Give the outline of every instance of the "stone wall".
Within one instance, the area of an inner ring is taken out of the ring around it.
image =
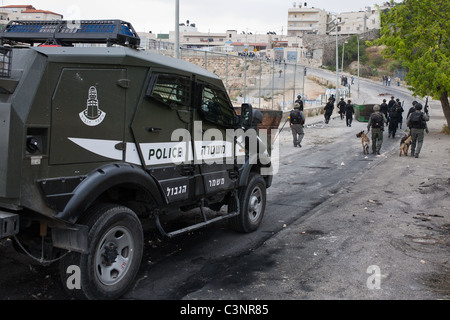
[[[313,54],[313,59],[308,59],[316,61],[308,63],[311,65],[315,64],[319,66],[322,65],[333,64],[336,60],[336,35],[313,35],[305,34],[303,37],[303,44],[307,51]],[[379,30],[374,29],[366,32],[362,41],[373,40],[379,37]],[[342,43],[353,35],[346,36],[338,35],[338,46],[342,46]],[[318,53],[321,52],[322,54]]]

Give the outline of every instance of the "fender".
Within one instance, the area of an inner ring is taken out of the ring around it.
[[[56,214],[56,218],[70,222],[75,223],[85,210],[103,193],[112,187],[125,184],[134,185],[148,192],[155,201],[158,206],[163,205],[164,201],[161,195],[161,192],[156,183],[142,168],[126,163],[117,163],[115,164],[109,164],[98,169],[88,174],[84,180],[74,189],[69,201],[60,212]]]
[[[241,187],[244,186],[248,184],[248,180],[250,173],[252,170],[253,166],[256,166],[260,167],[261,165],[259,161],[258,160],[258,154],[251,154],[244,164],[241,169],[241,174],[239,180],[239,185],[237,186]],[[273,175],[265,175],[264,177],[266,181],[266,188],[270,187],[273,179]],[[259,154],[260,159],[264,159],[264,163],[270,164],[270,157],[267,155],[263,153],[264,154]]]

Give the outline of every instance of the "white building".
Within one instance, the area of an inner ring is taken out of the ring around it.
[[[287,35],[291,37],[295,37],[303,35],[304,33],[311,34],[316,34],[321,35],[327,33],[327,17],[328,15],[326,11],[321,9],[304,7],[300,3],[298,6],[294,2],[294,7],[288,9],[288,14]]]
[[[385,7],[376,7],[378,6],[366,7],[364,11],[352,12],[344,12],[336,14],[329,13],[322,9],[307,7],[307,3],[302,4],[298,4],[294,2],[293,7],[288,9],[288,27],[287,34],[292,37],[301,36],[304,34],[315,34],[319,35],[330,34],[335,34],[334,24],[328,23],[332,20],[337,17],[341,24],[338,29],[338,34],[343,35],[347,35],[363,33],[375,29],[380,29],[380,11]]]
[[[63,15],[50,11],[38,9],[35,8],[31,5],[9,5],[5,6],[0,6],[0,24],[6,24],[12,20],[43,20],[48,21],[61,20],[63,19]]]
[[[381,24],[380,15],[380,9],[376,7],[366,7],[365,11],[353,12],[344,12],[339,14],[338,17],[343,24],[340,29],[339,34],[346,35],[358,34],[366,32],[375,29],[380,29]]]

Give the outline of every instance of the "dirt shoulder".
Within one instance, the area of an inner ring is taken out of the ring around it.
[[[343,187],[338,193],[291,226],[277,239],[295,247],[303,243],[307,248],[307,256],[301,256],[306,265],[299,267],[301,275],[293,274],[286,276],[298,283],[308,283],[308,290],[293,286],[294,295],[290,299],[450,299],[450,262],[448,258],[450,241],[450,136],[440,132],[445,121],[438,103],[434,103],[431,110],[430,133],[426,135],[420,158],[399,156],[399,148],[388,151],[377,157],[370,169],[355,179],[353,184]],[[288,264],[293,253],[287,250],[284,258]],[[281,256],[277,261],[284,261]],[[322,276],[329,275],[329,279]]]
[[[188,299],[248,299],[250,292],[252,299],[303,300],[436,300],[450,299],[450,263],[448,256],[450,241],[450,136],[440,133],[444,119],[438,104],[433,104],[431,110],[430,133],[426,134],[423,148],[419,158],[399,156],[399,137],[389,141],[380,156],[368,155],[369,169],[356,175],[351,182],[343,184],[339,190],[319,205],[299,218],[240,261],[228,271],[233,277],[234,286],[226,281],[217,280],[208,284],[200,290],[188,295]],[[333,150],[333,137],[343,128],[333,128],[334,124],[315,131],[306,131],[305,145],[298,154],[313,151],[316,144],[328,144],[325,149]],[[281,147],[293,151],[289,130],[280,135]],[[246,281],[244,276],[249,269],[254,271],[252,282]],[[362,129],[364,124],[356,122],[352,130]],[[264,261],[272,267],[264,268],[259,264]],[[319,116],[314,119],[319,122],[323,117]],[[340,124],[340,120],[333,120]]]

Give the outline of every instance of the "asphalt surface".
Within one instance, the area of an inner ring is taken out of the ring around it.
[[[450,242],[450,156],[450,136],[440,133],[444,119],[438,102],[432,101],[430,131],[426,137],[420,158],[398,157],[400,135],[405,131],[400,129],[395,139],[388,139],[385,131],[382,155],[363,155],[360,141],[355,135],[366,127],[366,123],[354,121],[351,128],[335,116],[328,125],[324,125],[322,115],[308,119],[302,148],[293,148],[289,128],[281,132],[278,156],[279,170],[268,193],[265,218],[260,228],[250,235],[232,232],[224,221],[170,240],[163,240],[151,226],[147,228],[144,259],[134,287],[122,298],[126,300],[177,300],[186,302],[220,300],[246,301],[257,300],[429,300],[449,299],[450,295],[449,248]],[[15,253],[10,242],[0,242],[0,300],[62,300],[69,299],[59,278],[57,264],[41,266],[27,256]],[[378,84],[363,82],[361,88],[367,103],[380,103],[387,91],[404,101],[408,107],[413,99],[405,88],[385,88]]]

